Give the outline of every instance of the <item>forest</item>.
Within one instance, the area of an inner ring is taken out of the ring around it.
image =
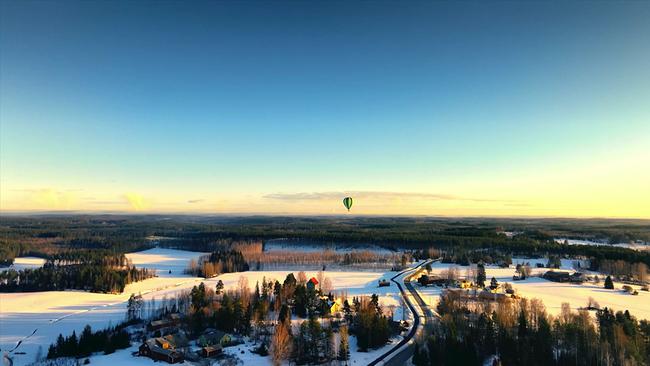
[[[156,272],[145,269],[139,269],[129,263],[124,254],[110,254],[105,251],[85,251],[59,253],[52,255],[41,268],[0,271],[0,292],[24,292],[47,291],[75,289],[106,293],[121,293],[127,284],[153,277]]]
[[[484,365],[490,358],[495,365],[616,365],[647,365],[650,361],[650,324],[647,320],[637,321],[628,311],[615,313],[607,308],[596,310],[594,319],[588,310],[571,311],[568,303],[563,304],[561,315],[554,318],[546,313],[543,303],[536,299],[529,300],[525,299],[500,301],[495,304],[488,301],[467,301],[452,292],[442,296],[437,309],[442,319],[436,323],[433,332],[426,341],[419,344],[413,357],[413,363],[418,366],[433,365]]]
[[[482,255],[488,251],[492,257],[509,255],[542,256],[552,255],[582,257],[591,261],[593,269],[598,270],[604,261],[622,261],[629,264],[642,263],[650,266],[650,251],[638,251],[622,247],[602,246],[566,245],[553,241],[556,237],[617,241],[641,240],[650,243],[650,220],[560,219],[433,218],[433,217],[251,217],[162,215],[48,215],[23,217],[5,215],[0,218],[0,264],[9,265],[16,256],[32,255],[47,258],[63,252],[92,249],[108,250],[114,253],[126,253],[156,246],[208,252],[233,249],[233,246],[279,238],[307,240],[323,243],[372,244],[391,249],[423,250],[436,249],[458,258]],[[513,237],[504,236],[503,231],[519,232]]]

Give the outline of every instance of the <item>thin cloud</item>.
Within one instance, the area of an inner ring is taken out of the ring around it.
[[[492,202],[513,202],[509,200],[485,199],[481,198],[465,197],[448,194],[428,193],[399,192],[381,191],[343,191],[337,192],[310,192],[288,193],[275,193],[264,195],[263,198],[268,199],[290,201],[313,200],[328,200],[339,199],[343,197],[350,196],[362,199],[384,200],[399,199],[411,200],[454,201]]]
[[[131,206],[131,208],[137,211],[141,211],[150,208],[151,204],[141,195],[136,193],[130,192],[129,193],[125,193],[124,197]]]
[[[192,204],[196,203],[200,203],[205,201],[205,199],[191,199],[193,200],[189,200],[186,202]]]

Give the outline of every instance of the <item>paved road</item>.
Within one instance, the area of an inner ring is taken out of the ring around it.
[[[414,323],[407,336],[385,353],[369,364],[369,366],[379,365],[394,366],[400,366],[406,364],[413,354],[414,346],[413,337],[420,337],[430,332],[434,319],[437,315],[428,307],[410,282],[411,278],[417,274],[420,267],[433,261],[424,262],[414,268],[403,271],[399,273],[391,279],[398,287],[408,307],[414,315]],[[404,277],[403,285],[396,279],[410,270],[410,273]],[[409,293],[415,301],[415,305],[411,300]],[[416,305],[421,311],[416,311]]]

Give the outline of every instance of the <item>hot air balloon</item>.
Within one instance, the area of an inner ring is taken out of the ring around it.
[[[344,205],[348,210],[349,211],[353,203],[353,199],[350,197],[346,197],[343,199],[343,203]]]

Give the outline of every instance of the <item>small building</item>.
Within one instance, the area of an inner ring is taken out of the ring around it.
[[[176,333],[174,334],[170,334],[163,337],[161,338],[170,344],[172,348],[176,349],[188,347],[189,343],[188,339],[184,334],[180,333]]]
[[[147,330],[152,331],[161,330],[175,327],[179,325],[181,321],[181,315],[177,313],[171,313],[166,318],[158,320],[153,320],[147,324]]]
[[[390,281],[389,281],[386,279],[382,279],[378,281],[378,287],[386,287],[390,286]]]
[[[544,279],[555,282],[560,282],[567,283],[565,282],[574,283],[581,283],[584,281],[582,273],[576,272],[572,274],[567,272],[557,271],[547,271],[543,276]]]
[[[464,280],[460,282],[460,288],[464,289],[468,289],[472,287],[472,283],[470,281]]]
[[[158,338],[154,338],[156,346],[166,350],[166,349],[170,349],[174,348],[168,340],[162,337],[156,337]]]
[[[140,356],[148,357],[154,360],[167,362],[171,364],[180,363],[184,361],[184,357],[182,353],[172,348],[170,343],[161,338],[152,338],[145,341],[139,348],[138,352]]]
[[[233,341],[232,336],[229,334],[219,330],[209,330],[200,336],[197,342],[200,345],[204,347],[207,346],[213,346],[218,345],[221,347],[226,347],[230,345]]]
[[[317,286],[319,283],[319,282],[316,278],[312,277],[307,283],[306,285],[308,290],[313,291],[315,291]]]
[[[217,344],[218,345],[210,346],[206,346],[201,348],[201,356],[206,358],[213,357],[222,353],[223,350],[221,345]]]
[[[440,286],[444,285],[448,283],[448,280],[443,278],[439,278],[429,275],[423,275],[418,278],[418,283],[423,286],[432,285],[436,285]]]
[[[330,310],[330,314],[334,314],[340,311],[341,311],[342,308],[340,299],[335,299],[337,300],[328,300],[328,305]]]

